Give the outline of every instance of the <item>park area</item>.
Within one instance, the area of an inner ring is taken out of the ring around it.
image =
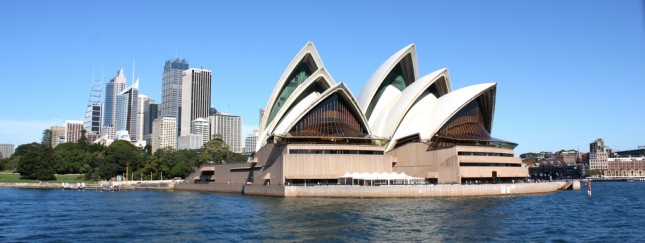
[[[10,171],[0,171],[0,183],[38,183],[38,180],[24,179],[20,179],[21,175],[17,173],[13,173]],[[56,179],[48,182],[53,183],[62,183],[64,182],[69,183],[73,183],[82,182],[81,177],[82,179],[83,174],[66,174],[64,175],[55,175]]]

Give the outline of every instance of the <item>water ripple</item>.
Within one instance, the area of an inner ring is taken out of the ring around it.
[[[369,242],[398,241],[447,241],[466,242],[489,241],[515,242],[519,241],[540,242],[597,242],[614,241],[635,242],[640,240],[643,229],[641,217],[645,214],[645,201],[640,193],[645,187],[645,183],[597,183],[594,187],[594,196],[590,199],[584,191],[568,191],[542,195],[466,198],[377,199],[284,198],[256,197],[211,193],[152,191],[107,192],[60,190],[0,189],[0,242],[28,241],[49,242],[72,241],[130,241],[134,242],[167,241],[197,242],[210,241],[345,241]]]

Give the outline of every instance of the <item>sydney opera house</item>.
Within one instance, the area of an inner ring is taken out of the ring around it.
[[[496,83],[484,83],[453,90],[448,70],[443,68],[419,78],[415,44],[410,45],[398,51],[384,62],[367,81],[357,98],[350,91],[345,84],[336,82],[325,67],[313,43],[308,43],[294,58],[283,73],[271,95],[262,118],[257,148],[251,163],[214,165],[211,180],[215,184],[295,186],[293,185],[376,185],[413,183],[428,184],[461,184],[502,182],[529,177],[528,170],[513,153],[517,144],[491,137],[495,107]]]

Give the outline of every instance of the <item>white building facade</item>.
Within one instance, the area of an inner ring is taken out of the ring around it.
[[[13,154],[14,150],[14,144],[0,144],[0,159],[4,158],[8,158],[9,157]]]
[[[179,136],[177,140],[177,148],[178,150],[185,149],[195,150],[200,149],[202,148],[204,143],[203,139],[201,135],[193,134],[188,134],[190,135],[183,136]]]
[[[603,173],[608,169],[608,159],[611,153],[611,149],[607,146],[605,146],[603,139],[599,138],[590,144],[590,148],[589,159],[590,170],[597,170]]]
[[[251,133],[246,136],[245,141],[244,152],[247,154],[251,154],[255,152],[256,150],[256,146],[259,134],[259,130],[256,129]]]
[[[191,135],[197,135],[201,137],[202,143],[203,144],[209,141],[210,139],[210,127],[209,122],[207,119],[201,118],[197,118],[191,122]]]
[[[190,134],[191,122],[198,118],[208,118],[210,113],[211,93],[211,71],[206,69],[200,69],[192,68],[183,72],[182,87],[182,95],[180,127],[180,136],[184,136]]]
[[[223,140],[229,148],[230,151],[237,153],[242,153],[241,144],[242,122],[242,118],[239,116],[226,113],[219,112],[213,116],[209,118],[211,127],[210,131],[211,139],[216,135],[221,135]]]
[[[161,148],[167,148],[165,147],[173,148],[177,148],[177,129],[176,118],[170,117],[160,117],[153,121],[152,145],[152,149],[153,153],[157,150]]]

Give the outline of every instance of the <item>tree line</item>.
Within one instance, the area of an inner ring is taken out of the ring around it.
[[[231,152],[222,139],[217,137],[205,143],[201,150],[178,150],[171,148],[158,149],[153,154],[150,144],[143,148],[138,148],[128,141],[121,140],[115,141],[108,146],[90,143],[86,139],[84,129],[78,142],[72,143],[62,143],[53,148],[51,142],[51,132],[47,128],[43,133],[42,142],[19,145],[11,156],[0,160],[0,170],[11,170],[20,174],[22,179],[49,180],[55,180],[55,174],[82,174],[84,180],[108,180],[119,175],[125,176],[127,167],[129,175],[128,179],[145,180],[180,177],[185,178],[201,165],[207,163],[246,162],[247,156],[237,153]]]

